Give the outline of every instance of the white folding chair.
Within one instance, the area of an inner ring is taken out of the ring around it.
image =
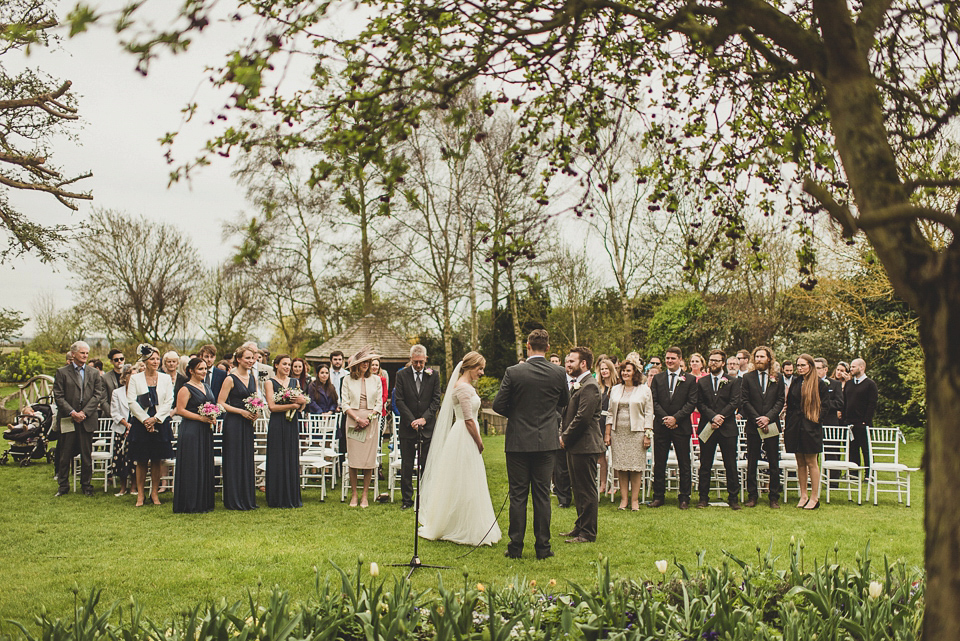
[[[391,502],[394,500],[394,495],[398,485],[398,480],[400,476],[402,461],[399,443],[399,432],[400,416],[393,415],[393,428],[387,454],[388,482],[388,490]]]
[[[172,492],[174,489],[174,485],[176,458],[176,451],[178,440],[178,433],[179,427],[182,417],[178,416],[174,416],[171,421],[171,427],[173,435],[172,446],[174,454],[171,458],[164,459],[163,463],[161,481],[161,486],[166,485]]]
[[[112,418],[99,418],[97,427],[94,432],[93,436],[91,456],[92,466],[91,484],[95,481],[103,480],[105,493],[108,488],[108,484],[115,440],[115,433],[112,428]],[[76,455],[73,461],[73,489],[75,493],[81,470],[80,456]]]
[[[826,503],[830,502],[831,484],[836,484],[838,490],[846,486],[848,501],[852,500],[853,485],[856,485],[858,504],[862,504],[862,484],[860,476],[860,466],[848,460],[851,431],[850,426],[823,426],[823,457],[821,463],[821,485],[826,488]],[[830,478],[830,472],[837,472],[837,478]]]
[[[325,500],[327,478],[331,483],[331,489],[335,481],[334,469],[337,457],[336,446],[336,425],[335,416],[331,426],[330,417],[318,415],[308,415],[301,419],[301,430],[300,475],[302,488],[321,487],[321,500]]]
[[[223,464],[222,449],[223,421],[222,417],[216,420],[213,430],[214,470],[215,468],[215,489],[222,491],[223,487],[222,464]]]
[[[265,486],[266,466],[267,434],[269,423],[269,418],[260,417],[254,420],[254,461],[256,468],[256,487],[260,488]]]
[[[899,445],[901,440],[905,440],[899,428],[889,428],[867,427],[869,444],[868,451],[870,463],[870,471],[867,490],[868,496],[872,487],[874,505],[878,504],[878,493],[882,491],[896,493],[899,502],[903,502],[903,494],[906,494],[906,506],[911,507],[910,479],[911,473],[920,470],[900,463],[899,458]]]

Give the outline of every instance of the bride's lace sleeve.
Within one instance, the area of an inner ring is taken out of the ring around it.
[[[472,399],[474,392],[471,386],[464,384],[460,384],[455,387],[454,392],[454,400],[459,403],[464,420],[475,419],[474,413],[472,407]]]

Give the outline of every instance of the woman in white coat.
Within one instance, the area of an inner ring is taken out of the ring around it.
[[[620,364],[619,373],[622,382],[614,386],[611,390],[604,442],[611,447],[612,465],[618,475],[621,495],[620,510],[626,510],[629,490],[631,510],[639,511],[639,496],[643,473],[646,468],[647,450],[650,446],[653,427],[654,415],[652,394],[649,386],[642,384],[643,379],[642,370],[638,362],[629,359]]]
[[[347,459],[352,493],[350,507],[369,507],[368,494],[372,472],[376,473],[380,442],[380,421],[383,405],[382,378],[371,375],[370,368],[371,360],[381,357],[373,353],[372,348],[366,347],[356,353],[348,362],[349,376],[343,379],[341,386],[341,402],[346,418]],[[358,503],[357,485],[358,481],[358,470],[364,470],[362,495]]]
[[[137,351],[145,367],[144,371],[131,376],[127,389],[127,400],[131,416],[128,446],[131,459],[136,462],[137,507],[144,505],[144,487],[148,463],[151,471],[151,500],[154,505],[160,505],[158,493],[164,460],[173,457],[171,420],[170,416],[173,400],[173,382],[167,374],[159,371],[161,360],[159,350],[149,345],[140,345]]]

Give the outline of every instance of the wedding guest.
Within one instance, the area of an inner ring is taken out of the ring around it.
[[[164,459],[173,458],[171,421],[170,416],[173,405],[173,383],[169,375],[160,371],[161,359],[159,351],[150,345],[142,344],[136,350],[145,366],[144,372],[132,375],[127,390],[127,400],[131,415],[131,426],[128,438],[130,457],[136,463],[137,507],[144,505],[144,488],[148,464],[151,476],[151,500],[154,505],[161,504],[158,496]]]
[[[307,412],[315,414],[329,414],[337,411],[338,403],[338,395],[330,379],[330,370],[327,364],[321,363],[317,368],[317,375],[311,383],[308,389],[308,393],[310,401],[307,407]]]
[[[114,480],[120,482],[120,490],[114,495],[119,497],[129,493],[128,482],[131,488],[134,484],[135,466],[129,455],[127,439],[131,425],[129,407],[127,400],[127,389],[131,376],[135,373],[132,365],[123,365],[118,386],[112,391],[110,405],[110,413],[114,434],[114,448],[111,463],[111,470]]]
[[[342,351],[338,350],[333,350],[330,355],[330,367],[329,374],[330,380],[338,396],[342,398],[342,392],[341,388],[343,379],[349,376],[349,371],[344,366],[344,355]]]
[[[202,358],[205,363],[207,371],[203,382],[210,387],[215,398],[219,395],[219,390],[226,375],[226,371],[222,370],[215,366],[217,362],[217,356],[216,347],[212,344],[207,344],[200,347],[198,351],[197,357]]]
[[[341,404],[346,416],[347,454],[351,487],[350,507],[369,507],[368,494],[372,473],[376,469],[380,442],[379,428],[383,397],[380,378],[370,374],[370,361],[381,356],[374,353],[371,346],[366,346],[353,355],[348,362],[349,378],[343,379],[342,386]],[[358,502],[358,470],[363,470],[363,482],[362,493]]]
[[[560,356],[557,354],[551,354],[549,358],[550,362],[556,365],[561,366],[563,365],[561,361]]]
[[[388,388],[388,377],[386,372],[381,369],[380,359],[372,359],[370,367],[372,376],[380,376],[383,395],[382,401],[383,405],[382,415],[386,417],[388,409],[387,402],[389,393]]]
[[[689,374],[697,381],[707,374],[704,358],[700,353],[694,353],[690,356],[689,363],[690,365]],[[694,427],[694,435],[698,434],[695,427],[699,425],[700,417],[700,412],[696,408],[691,415],[691,422]]]
[[[742,379],[736,376],[730,377],[724,375],[726,356],[722,350],[715,349],[710,352],[708,358],[708,374],[698,381],[698,404],[703,422],[698,427],[700,438],[700,467],[698,493],[699,497],[698,508],[708,508],[711,479],[716,451],[719,446],[725,470],[727,495],[727,502],[731,509],[740,511],[739,496],[740,488],[738,464],[738,429],[736,423],[736,412],[740,399],[740,390]],[[705,440],[703,432],[709,428],[713,431]]]
[[[598,363],[597,371],[598,373],[597,380],[601,393],[602,429],[604,429],[609,415],[609,405],[610,393],[613,387],[619,382],[619,378],[616,367],[610,358],[602,355]],[[605,452],[598,457],[599,471],[599,477],[605,493],[610,490],[607,484],[608,475],[607,453]]]
[[[222,453],[223,499],[225,507],[232,510],[249,510],[257,508],[256,499],[254,449],[254,422],[259,415],[246,407],[247,399],[258,398],[257,378],[253,371],[257,352],[248,346],[242,346],[233,353],[238,369],[225,378],[217,401],[227,413],[223,416]]]
[[[613,387],[609,394],[609,409],[606,420],[604,441],[611,449],[612,465],[617,474],[621,493],[620,510],[626,510],[629,498],[632,511],[639,511],[639,493],[643,482],[642,478],[647,464],[647,450],[651,444],[654,416],[652,393],[648,385],[641,384],[643,379],[639,362],[629,359],[622,362],[619,369],[620,382]]]
[[[815,359],[808,354],[801,354],[797,360],[795,369],[798,379],[789,389],[786,396],[786,423],[783,435],[785,451],[796,454],[800,499],[797,507],[810,510],[819,508],[820,471],[817,459],[822,450],[823,434],[822,417],[833,410],[828,385],[818,375]],[[808,495],[808,478],[811,486]]]
[[[100,372],[102,376],[104,371],[103,362],[99,359],[92,359],[89,364]]]
[[[728,377],[740,377],[740,368],[739,359],[737,355],[733,355],[728,357],[726,365],[727,369],[727,373]]]
[[[103,401],[100,408],[100,416],[105,417],[111,415],[111,406],[114,390],[121,386],[120,382],[125,362],[125,357],[119,349],[113,348],[108,353],[108,359],[112,367],[111,370],[103,374],[103,380],[105,387],[105,393]]]
[[[398,436],[401,452],[401,485],[402,509],[408,509],[413,506],[413,474],[415,461],[419,465],[418,478],[427,462],[437,413],[442,401],[441,380],[430,368],[426,368],[427,352],[424,346],[417,344],[410,348],[410,366],[398,372],[395,388],[395,402],[399,418]],[[418,443],[420,448],[418,457]]]
[[[69,354],[72,361],[57,370],[54,378],[53,395],[57,410],[54,428],[60,434],[57,447],[58,464],[57,471],[58,489],[56,496],[66,495],[69,490],[69,477],[76,447],[80,456],[82,492],[88,496],[93,496],[92,479],[92,455],[93,433],[98,425],[98,412],[104,389],[102,377],[98,371],[86,362],[89,355],[89,345],[81,340],[72,345]]]
[[[174,386],[174,399],[180,388],[187,380],[185,376],[178,371],[180,363],[180,356],[175,350],[170,350],[162,355],[162,362],[161,371],[169,376]]]
[[[751,371],[751,354],[748,350],[742,349],[736,353],[739,365],[739,375],[741,377],[749,371]]]
[[[645,383],[647,387],[651,387],[654,379],[661,371],[660,367],[656,366],[650,366],[648,365],[646,373],[646,379]]]
[[[747,439],[747,472],[746,481],[748,497],[746,507],[756,507],[759,500],[758,469],[762,450],[765,454],[769,467],[769,504],[771,509],[779,509],[779,499],[781,487],[779,435],[780,427],[780,412],[784,404],[785,396],[782,382],[769,371],[775,360],[774,351],[766,346],[758,346],[753,351],[751,369],[742,375],[740,413],[746,420],[745,431]],[[772,428],[776,431],[770,434]]]
[[[866,376],[866,364],[864,359],[858,358],[852,361],[850,365],[851,379],[844,389],[845,406],[844,415],[845,420],[851,427],[852,440],[850,450],[850,461],[863,467],[868,477],[870,472],[869,465],[870,460],[869,449],[868,427],[872,426],[878,399],[878,389],[874,380]]]
[[[275,396],[287,389],[300,389],[298,380],[291,376],[292,361],[288,354],[279,354],[273,362],[274,376],[266,381],[265,390],[268,406],[271,412],[267,435],[266,470],[266,499],[269,507],[286,508],[295,508],[302,507],[300,487],[300,452],[299,427],[301,412],[307,403],[307,396],[301,393],[289,402],[278,402]]]
[[[824,413],[820,417],[822,425],[829,426],[838,426],[842,424],[843,408],[844,404],[843,395],[843,388],[841,382],[828,377],[828,373],[829,369],[827,360],[821,357],[814,358],[816,376],[827,386],[828,390],[827,397],[823,398]]]
[[[221,371],[225,374],[229,373],[233,366],[231,360],[227,359],[219,360],[214,368]]]
[[[833,374],[832,378],[840,383],[841,391],[845,388],[846,383],[850,380],[850,368],[849,364],[841,360],[837,365]]]
[[[291,370],[291,376],[298,380],[299,388],[305,392],[308,389],[311,379],[306,361],[302,358],[298,357],[292,359]]]
[[[681,372],[679,366],[682,355],[681,348],[674,346],[667,349],[664,358],[667,370],[655,376],[651,385],[655,416],[653,429],[654,451],[654,466],[653,499],[649,507],[656,508],[665,505],[666,475],[667,461],[670,448],[674,448],[679,471],[678,505],[681,510],[688,509],[692,485],[691,468],[691,415],[697,403],[697,386],[695,381]]]
[[[173,503],[173,513],[200,513],[213,511],[215,503],[215,481],[213,432],[216,418],[210,415],[200,415],[200,408],[206,404],[214,404],[216,400],[210,387],[204,380],[209,372],[206,358],[195,357],[188,360],[185,372],[188,380],[180,389],[177,395],[176,406],[177,414],[182,417],[178,430]]]

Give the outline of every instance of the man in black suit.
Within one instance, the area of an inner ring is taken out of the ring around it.
[[[598,504],[597,473],[597,456],[605,451],[600,425],[601,405],[601,395],[599,387],[591,374],[593,359],[592,351],[585,347],[574,347],[566,357],[565,368],[570,380],[570,399],[564,415],[560,447],[565,451],[577,515],[573,529],[566,534],[568,543],[578,543],[595,542],[597,535]]]
[[[550,522],[551,518],[550,483],[556,454],[560,447],[557,417],[569,402],[569,393],[564,369],[547,361],[545,355],[550,346],[546,330],[536,329],[527,338],[527,360],[506,369],[492,409],[508,419],[505,436],[505,448],[510,500],[509,519],[509,541],[505,555],[509,558],[520,558],[523,550],[528,497],[532,493],[536,556],[539,560],[554,556],[550,546]]]
[[[69,475],[75,448],[79,446],[81,461],[81,487],[85,495],[92,496],[92,450],[93,434],[98,425],[98,410],[105,388],[100,372],[87,363],[90,348],[85,342],[79,341],[71,346],[73,361],[57,370],[54,378],[53,395],[58,412],[52,429],[59,432],[57,475],[59,485],[56,497],[69,493]]]
[[[678,500],[680,510],[688,509],[692,485],[691,472],[691,448],[690,444],[692,433],[691,415],[697,404],[697,385],[693,376],[685,376],[680,367],[682,352],[680,348],[675,346],[667,349],[664,358],[667,369],[654,377],[651,385],[654,407],[654,467],[653,500],[649,506],[654,509],[665,504],[666,469],[670,446],[674,448],[678,462],[680,481]]]
[[[742,380],[738,377],[730,378],[724,374],[726,355],[722,350],[716,349],[710,352],[707,363],[708,375],[701,377],[698,382],[698,408],[701,416],[697,434],[702,434],[709,424],[714,431],[706,441],[700,438],[699,509],[708,507],[711,476],[716,450],[720,448],[725,470],[729,506],[734,510],[740,510],[739,497],[740,487],[738,465],[738,431],[736,423],[736,412],[738,407]]]
[[[840,381],[828,377],[828,362],[823,358],[818,357],[814,359],[817,376],[828,386],[829,398],[826,402],[822,401],[823,410],[828,410],[821,417],[821,424],[825,426],[837,426],[842,424],[841,420],[844,406],[843,387]]]
[[[398,371],[395,387],[395,401],[400,417],[398,437],[400,442],[401,458],[401,483],[402,509],[407,509],[413,506],[413,473],[414,461],[417,457],[417,448],[419,440],[418,479],[426,463],[437,412],[441,404],[442,396],[440,377],[431,369],[425,369],[427,354],[425,347],[419,344],[412,347],[410,353],[410,366]]]
[[[872,426],[878,400],[878,389],[875,381],[865,375],[866,364],[863,359],[858,358],[851,361],[850,370],[851,378],[844,387],[845,406],[844,413],[844,419],[846,423],[852,426],[852,440],[850,452],[850,461],[858,465],[863,465],[869,476],[869,441],[867,428]]]
[[[779,434],[762,439],[760,433],[767,435],[773,426],[780,431],[780,413],[785,401],[783,382],[771,371],[774,361],[774,351],[766,346],[757,346],[752,353],[753,370],[742,375],[740,413],[746,420],[747,452],[748,462],[746,483],[748,495],[747,507],[754,507],[758,504],[759,494],[757,475],[761,450],[765,453],[769,468],[769,503],[771,508],[778,509],[781,486],[779,459]]]

